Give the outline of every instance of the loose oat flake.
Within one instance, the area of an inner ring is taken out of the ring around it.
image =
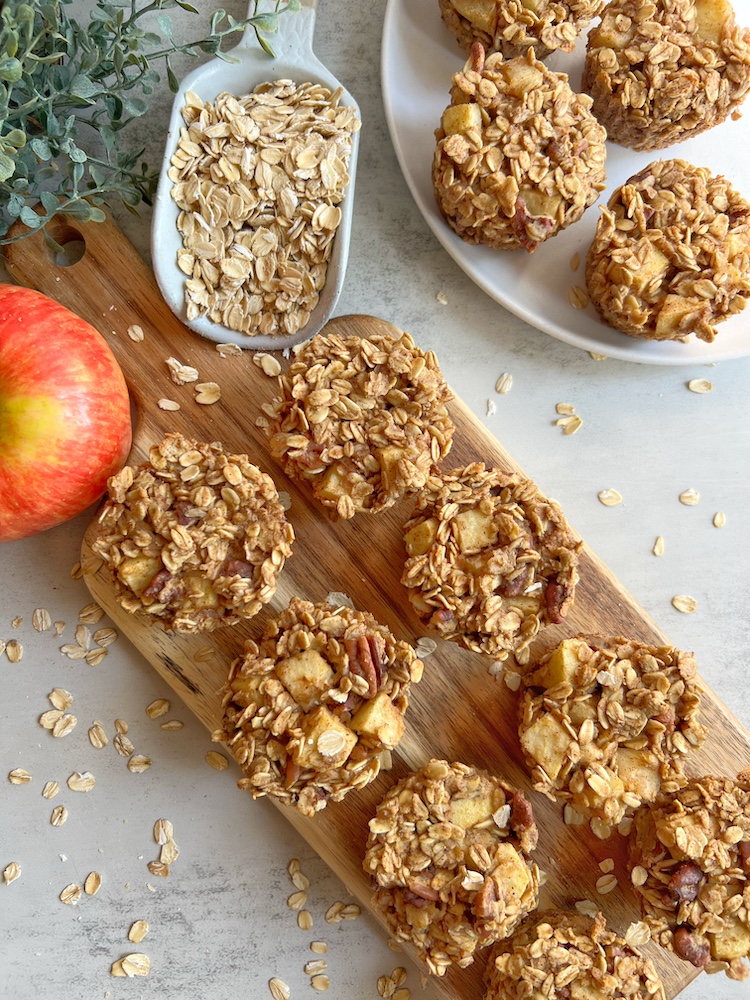
[[[679,499],[682,504],[691,506],[692,505],[697,505],[700,500],[700,496],[699,492],[692,488],[684,491],[679,495]]]
[[[22,870],[20,864],[16,862],[12,862],[6,866],[3,871],[3,877],[6,884],[9,884],[19,878],[22,873]]]
[[[281,366],[278,360],[271,354],[259,352],[253,355],[252,359],[254,364],[260,368],[268,377],[277,377],[281,372]]]
[[[91,602],[81,609],[78,615],[79,622],[87,624],[96,624],[101,620],[105,613],[103,608],[97,602]]]
[[[144,332],[141,326],[137,324],[133,324],[128,327],[127,332],[128,337],[134,342],[138,343],[143,341],[145,336]]]
[[[687,614],[693,613],[697,608],[697,602],[695,598],[687,595],[678,595],[672,598],[672,604],[679,612]]]
[[[210,405],[216,403],[221,397],[221,391],[219,385],[214,382],[208,382],[204,383],[200,383],[195,386],[196,396],[196,402],[202,405]]]
[[[572,285],[568,291],[568,296],[569,302],[574,309],[581,310],[585,308],[589,303],[589,297],[585,289],[578,285]]]
[[[94,748],[100,749],[108,745],[108,738],[100,722],[95,721],[88,731],[89,740]]]
[[[49,630],[51,627],[51,617],[48,611],[42,608],[38,608],[34,610],[32,617],[32,625],[37,632],[43,632]]]
[[[53,707],[61,711],[63,711],[71,706],[73,702],[73,697],[71,693],[64,689],[60,688],[55,688],[49,693],[48,698]]]
[[[721,528],[725,526],[726,522],[726,515],[722,512],[717,512],[713,518],[713,525],[717,528]]]
[[[603,354],[589,351],[588,353],[592,360],[599,361],[607,360],[607,356]]]
[[[62,890],[58,898],[66,905],[75,905],[80,901],[82,894],[81,888],[76,884],[71,883]]]
[[[11,663],[16,663],[20,662],[23,656],[23,647],[21,643],[14,639],[10,639],[7,643],[5,650],[7,658]]]
[[[270,992],[274,1000],[289,1000],[291,993],[291,989],[284,981],[277,977],[273,977],[268,983]]]
[[[42,791],[42,796],[48,800],[56,796],[59,792],[59,783],[56,781],[48,781],[45,785]]]
[[[101,874],[95,871],[91,871],[87,877],[84,884],[84,891],[86,894],[91,896],[96,895],[100,888],[102,883],[102,878]]]
[[[310,944],[310,949],[313,953],[320,954],[326,954],[328,951],[328,947],[326,942],[322,941],[312,941]]]
[[[158,877],[168,877],[170,873],[169,866],[159,861],[150,861],[147,866],[148,870],[154,875]]]
[[[137,976],[142,977],[147,976],[151,968],[151,962],[148,956],[144,954],[135,953],[127,956],[120,960],[122,969],[127,977],[133,977]]]
[[[160,398],[157,402],[158,407],[166,411],[176,411],[180,410],[180,404],[173,400],[166,398]]]
[[[701,394],[709,392],[713,390],[713,385],[709,380],[703,379],[692,379],[687,384],[688,389],[692,392]]]
[[[149,925],[147,921],[143,919],[140,919],[132,923],[128,933],[128,939],[133,943],[140,943],[146,936],[149,929]]]
[[[496,404],[492,399],[488,399],[486,405],[486,416],[493,416],[496,412]]]
[[[312,988],[318,991],[324,991],[329,989],[330,983],[329,977],[326,975],[314,975],[310,981]]]
[[[170,720],[166,722],[161,724],[160,729],[167,731],[177,731],[181,730],[184,726],[183,722],[179,720]]]
[[[665,545],[663,536],[659,535],[656,539],[652,551],[655,556],[659,557],[663,555],[665,550]]]
[[[167,699],[160,698],[149,704],[146,709],[146,713],[150,718],[155,719],[164,715],[170,710],[170,703]]]
[[[127,768],[131,773],[141,773],[148,769],[152,766],[152,760],[150,757],[143,755],[134,755],[128,759]]]
[[[231,343],[221,343],[216,345],[216,349],[220,356],[223,358],[230,356],[242,355],[242,348],[238,345]]]
[[[177,359],[173,357],[166,358],[166,363],[170,373],[171,380],[177,385],[183,385],[188,383],[197,381],[199,377],[199,373],[197,369],[191,366],[183,364]]]
[[[58,827],[64,824],[68,817],[68,809],[63,805],[59,805],[53,809],[50,819],[51,825]]]
[[[79,792],[88,792],[93,789],[96,783],[96,779],[89,771],[81,773],[77,771],[70,775],[67,781],[68,786],[71,790]]]
[[[598,498],[601,503],[606,506],[612,506],[620,504],[623,499],[621,494],[616,489],[606,489],[608,490],[603,490],[598,493]]]
[[[505,371],[498,379],[495,385],[495,391],[499,394],[507,394],[511,390],[513,383],[513,376],[509,373]]]
[[[442,290],[436,294],[436,299],[439,304],[444,305],[448,305],[448,299],[446,294]]]
[[[8,775],[8,780],[13,784],[17,785],[28,784],[32,779],[31,773],[21,768],[16,768],[18,769],[11,770]]]
[[[214,770],[221,771],[227,769],[228,765],[228,761],[226,757],[217,751],[209,751],[205,756],[206,761]]]
[[[596,889],[599,894],[607,894],[613,891],[617,887],[618,881],[616,877],[612,874],[606,874],[599,878],[596,883]]]
[[[170,820],[163,819],[159,819],[154,823],[153,834],[155,842],[159,845],[164,845],[173,839],[173,825]]]
[[[70,734],[77,724],[77,717],[70,714],[63,714],[55,723],[52,729],[52,736],[58,738],[62,738]]]
[[[302,910],[298,913],[297,922],[300,929],[306,931],[312,929],[313,925],[313,918],[311,913],[307,910]]]

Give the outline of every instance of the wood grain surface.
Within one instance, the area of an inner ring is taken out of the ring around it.
[[[114,351],[129,383],[137,417],[132,462],[144,461],[150,445],[175,430],[200,440],[221,440],[229,450],[248,453],[293,498],[289,515],[297,536],[292,557],[287,561],[271,610],[282,608],[293,595],[320,602],[331,590],[347,593],[358,608],[369,610],[398,636],[412,642],[425,633],[399,582],[404,555],[400,530],[411,509],[408,502],[377,516],[359,516],[351,522],[333,523],[302,487],[288,479],[270,456],[265,435],[254,425],[262,404],[274,397],[277,383],[252,362],[252,352],[222,358],[213,344],[189,332],[164,304],[150,270],[111,219],[102,224],[58,225],[54,235],[63,244],[83,239],[86,253],[74,266],[62,267],[42,238],[35,236],[4,248],[13,279],[52,296],[99,328]],[[285,816],[368,908],[370,889],[360,867],[370,819],[381,796],[394,781],[433,756],[482,766],[528,791],[541,833],[536,859],[549,878],[542,891],[541,906],[571,906],[579,899],[594,899],[619,933],[640,916],[625,865],[625,841],[618,835],[603,843],[585,828],[565,827],[560,808],[532,790],[519,748],[516,725],[516,696],[487,673],[488,660],[442,641],[426,663],[423,681],[413,691],[405,736],[394,758],[394,768],[368,787],[308,820],[284,807]],[[151,627],[120,609],[105,575],[90,556],[89,530],[83,544],[82,559],[90,591],[116,624],[211,731],[220,721],[220,692],[230,661],[242,650],[244,638],[261,634],[266,612],[249,624],[201,636],[177,636]],[[664,642],[666,637],[591,551],[584,546],[574,608],[563,626],[547,629],[532,648],[532,654],[580,631],[627,635],[643,641]],[[688,761],[689,773],[735,774],[750,762],[750,736],[710,690],[705,689],[702,717],[710,732],[704,747]],[[508,471],[521,470],[459,399],[450,404],[457,435],[446,468],[479,459]],[[482,956],[468,970],[452,970],[436,984],[449,1000],[481,1000],[484,960]],[[194,385],[177,386],[169,379],[168,356],[198,369],[200,382],[214,381],[221,387],[221,400],[210,406],[197,404]],[[671,999],[696,976],[696,969],[649,945]],[[390,325],[368,316],[345,316],[330,321],[327,331],[365,336]],[[619,887],[609,895],[597,896],[595,885],[604,858],[614,858]],[[140,344],[130,340],[126,329],[140,324],[146,336]],[[159,398],[175,399],[181,409],[173,412],[158,408]]]

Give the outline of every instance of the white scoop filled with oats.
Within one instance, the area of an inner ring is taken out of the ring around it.
[[[257,349],[284,348],[316,334],[330,317],[342,286],[348,250],[360,119],[356,103],[312,52],[315,0],[307,0],[300,11],[280,20],[281,31],[272,39],[277,55],[271,58],[257,47],[251,27],[233,52],[234,64],[216,58],[185,78],[175,98],[153,218],[152,255],[156,278],[167,303],[186,325],[209,339]]]

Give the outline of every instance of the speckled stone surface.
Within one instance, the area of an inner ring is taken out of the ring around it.
[[[25,650],[20,664],[0,657],[4,723],[0,737],[0,868],[19,861],[23,875],[10,885],[0,884],[0,997],[4,1000],[93,1000],[109,996],[221,999],[268,996],[268,979],[278,975],[291,985],[293,997],[311,993],[302,965],[312,958],[309,941],[327,940],[331,998],[375,997],[377,978],[402,963],[410,969],[406,985],[427,1000],[438,996],[431,986],[421,993],[418,970],[388,949],[385,936],[368,916],[329,927],[323,913],[334,900],[352,901],[344,888],[271,805],[238,793],[233,769],[216,773],[203,760],[213,747],[206,733],[127,640],[116,641],[99,667],[65,659],[58,646],[71,641],[79,609],[91,600],[83,583],[69,579],[88,515],[41,536],[0,546],[0,640],[19,639]],[[695,651],[702,674],[748,728],[750,724],[747,621],[750,598],[750,358],[711,367],[666,368],[600,361],[529,327],[494,303],[459,270],[428,230],[401,176],[388,135],[380,97],[380,42],[385,1],[320,0],[315,49],[360,102],[364,118],[349,268],[336,313],[366,312],[390,320],[436,351],[449,382],[547,495],[559,500],[569,520],[677,646]],[[85,733],[99,719],[112,741],[115,717],[127,720],[136,752],[153,757],[151,770],[133,775],[111,747],[95,751]],[[55,685],[72,692],[78,727],[58,741],[36,723]],[[308,903],[316,925],[308,933],[299,930],[285,899],[293,891],[285,867],[296,856],[312,882]],[[181,853],[168,879],[154,877],[145,866],[158,856],[151,829],[159,817],[171,819]],[[159,161],[171,98],[164,87],[138,130],[150,161]],[[683,993],[684,1000],[736,1000],[747,995],[746,985],[704,976]],[[109,976],[110,963],[133,951],[146,952],[154,963],[150,976],[126,984]],[[57,899],[65,885],[82,882],[93,869],[104,876],[99,893],[70,908]],[[119,222],[142,253],[148,256],[149,212],[135,218],[116,208]],[[577,434],[566,437],[554,424],[558,402],[572,403],[584,422]],[[62,638],[34,631],[31,615],[40,606],[66,625]],[[73,770],[94,772],[98,784],[90,794],[71,792],[64,783]],[[178,8],[170,11],[179,37],[195,36],[194,17]],[[171,698],[171,712],[161,720],[148,719],[144,708],[157,697]],[[675,594],[689,594],[699,602],[693,615],[679,614],[670,603]],[[152,926],[140,946],[127,941],[128,927],[142,917]],[[596,493],[613,487],[623,495],[622,505],[605,508]],[[19,766],[33,775],[30,785],[13,786],[5,776]],[[686,389],[691,378],[709,378],[715,389],[701,396]],[[50,826],[50,811],[61,803],[70,811],[63,827]],[[494,383],[503,371],[513,374],[512,391],[497,396]],[[677,496],[690,487],[701,493],[698,506],[683,506]],[[60,794],[48,802],[40,792],[51,779],[61,783]],[[186,726],[175,733],[159,728],[164,719],[180,719]],[[650,551],[658,534],[666,540],[661,559]],[[724,529],[711,524],[716,510],[727,514]],[[237,18],[245,12],[242,2],[225,4]],[[84,14],[93,4],[79,0],[73,8]],[[488,399],[495,401],[496,413],[486,418]]]

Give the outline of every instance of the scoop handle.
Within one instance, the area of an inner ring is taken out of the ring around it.
[[[295,13],[285,13],[278,19],[279,28],[277,33],[269,36],[269,41],[274,51],[276,58],[290,61],[311,56],[315,22],[317,0],[301,0],[301,9]],[[237,47],[238,48],[258,47],[254,28],[248,24]],[[255,12],[255,3],[249,2],[247,17],[251,17]]]

